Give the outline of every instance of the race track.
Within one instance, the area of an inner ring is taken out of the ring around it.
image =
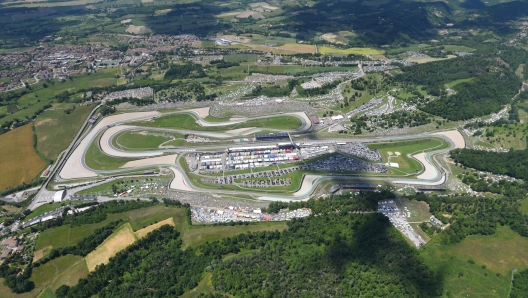
[[[230,191],[219,189],[212,190],[200,189],[192,184],[185,173],[176,162],[179,156],[175,150],[164,149],[141,151],[125,151],[114,147],[112,143],[113,138],[123,132],[135,130],[171,132],[178,131],[184,133],[186,132],[178,129],[143,127],[129,125],[125,123],[142,120],[146,120],[173,113],[162,114],[156,111],[152,112],[145,112],[129,113],[110,116],[103,119],[92,128],[74,149],[60,172],[60,178],[66,180],[89,178],[99,176],[111,176],[135,169],[139,169],[156,166],[168,167],[172,172],[174,177],[169,188],[180,191],[228,193],[233,194],[237,192],[253,195],[262,200],[304,200],[308,199],[320,183],[332,179],[351,179],[357,181],[388,181],[387,177],[380,177],[370,176],[364,177],[360,175],[342,176],[305,175],[298,190],[288,195],[277,195],[273,194],[265,195],[261,192],[253,191]],[[410,136],[386,137],[372,138],[379,141],[396,139],[400,140],[429,137],[439,137],[448,141],[452,145],[448,148],[425,153],[419,153],[411,157],[419,161],[424,167],[424,171],[415,178],[392,178],[390,182],[402,184],[441,185],[446,181],[446,171],[435,159],[437,155],[445,153],[455,148],[461,148],[465,146],[464,139],[459,131],[455,130],[430,134],[422,134]],[[98,141],[102,153],[113,157],[138,158],[137,160],[127,162],[121,169],[110,171],[99,171],[88,168],[84,161],[86,151],[94,141]],[[204,120],[209,114],[209,107],[191,110],[174,112],[175,113],[189,113],[193,115],[198,123],[203,126],[225,126],[244,122],[251,119],[268,118],[291,115],[301,119],[302,125],[293,131],[301,133],[308,132],[312,126],[312,122],[304,112],[281,114],[223,122],[208,122]],[[247,127],[224,132],[195,132],[199,134],[220,135],[234,137],[255,132],[255,128]],[[321,143],[325,141],[317,140],[312,143]]]

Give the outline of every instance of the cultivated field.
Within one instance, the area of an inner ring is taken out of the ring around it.
[[[135,242],[136,238],[132,229],[130,223],[125,223],[118,231],[113,234],[108,238],[99,246],[93,251],[86,256],[86,263],[90,272],[95,270],[96,266],[100,264],[107,264],[110,258],[116,255],[120,251],[124,249]]]
[[[280,47],[279,48],[279,49],[296,52],[303,53],[310,53],[314,54],[315,52],[315,47],[314,45],[302,44],[286,44]]]
[[[172,217],[167,219],[151,225],[147,227],[142,229],[135,232],[134,233],[138,240],[139,239],[145,237],[148,233],[153,231],[159,228],[164,225],[169,224],[167,225],[175,226],[174,220]]]
[[[2,171],[2,177],[0,180],[0,190],[15,186],[23,183],[27,183],[34,179],[44,168],[46,164],[35,151],[33,145],[33,133],[31,123],[22,127],[17,128],[0,136],[0,161],[0,168]]]

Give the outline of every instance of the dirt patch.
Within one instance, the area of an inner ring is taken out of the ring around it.
[[[148,233],[153,231],[159,228],[164,225],[169,224],[167,225],[175,226],[174,220],[172,217],[167,219],[151,225],[139,230],[135,232],[136,237],[139,239],[145,237]]]
[[[346,44],[344,43],[336,40],[336,39],[338,36],[332,33],[328,33],[321,35],[320,39],[327,41],[331,43],[340,44]]]
[[[236,18],[248,18],[250,17],[254,19],[265,19],[265,16],[262,14],[258,12],[252,11],[246,11],[236,16]]]
[[[146,34],[151,32],[151,31],[148,27],[144,26],[141,26],[129,25],[127,29],[126,30],[127,33],[138,34]]]
[[[273,6],[265,2],[256,2],[258,3],[254,3],[248,4],[252,7],[251,8],[261,7],[268,10],[276,10],[279,8],[275,6]]]
[[[33,262],[35,262],[42,258],[43,258],[44,254],[44,249],[43,249],[36,251],[34,254],[33,258]]]
[[[122,19],[121,24],[126,24],[131,22],[133,20],[129,19],[125,19],[127,20],[123,20]]]
[[[217,37],[235,42],[245,43],[244,44],[251,42],[251,38],[243,36],[229,35],[222,35],[218,34]]]
[[[110,258],[116,255],[120,251],[124,249],[135,242],[136,240],[135,236],[130,223],[127,223],[116,232],[109,237],[100,245],[96,249],[86,256],[86,262],[88,269],[90,272],[94,271],[97,265],[103,264],[107,264]]]
[[[38,127],[45,124],[51,124],[49,125],[58,124],[59,122],[59,120],[54,118],[45,118],[43,119],[37,119],[37,121],[35,121],[35,127]]]

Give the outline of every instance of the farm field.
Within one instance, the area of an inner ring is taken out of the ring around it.
[[[429,151],[434,148],[435,150],[444,148],[448,146],[448,143],[441,139],[422,139],[391,143],[373,144],[367,145],[371,149],[379,149],[383,162],[387,162],[390,154],[390,162],[394,162],[399,164],[399,168],[389,168],[389,172],[412,174],[420,171],[423,167],[419,162],[412,158],[407,157],[408,154],[417,153],[423,151]],[[400,153],[399,156],[396,152]]]
[[[159,205],[115,214],[109,214],[105,220],[99,223],[94,224],[90,224],[74,227],[67,225],[49,229],[42,232],[37,241],[35,251],[46,248],[55,248],[73,245],[80,241],[95,230],[104,226],[110,222],[115,220],[122,219],[129,221],[133,230],[138,230],[155,223],[171,217],[175,217],[176,226],[182,225],[182,221],[185,215],[183,209],[163,206]]]
[[[86,263],[90,272],[95,270],[96,266],[102,264],[107,264],[110,258],[116,255],[120,251],[124,249],[128,246],[132,244],[136,241],[136,237],[131,227],[130,223],[126,223],[115,232],[93,251],[89,253],[86,257]]]
[[[70,114],[66,114],[63,110],[48,110],[41,114],[34,122],[35,130],[37,137],[37,150],[49,159],[56,159],[61,152],[66,149],[94,107],[94,105],[78,106]]]
[[[315,47],[314,45],[304,44],[298,44],[291,43],[287,44],[283,44],[285,45],[279,47],[279,49],[283,50],[288,51],[303,53],[310,53],[315,54]]]
[[[322,54],[329,55],[347,55],[351,54],[362,55],[366,55],[383,54],[383,52],[379,50],[372,48],[352,48],[342,49],[325,46],[319,46],[318,48],[318,52]]]
[[[4,134],[0,135],[0,160],[0,166],[3,174],[0,180],[0,190],[15,186],[32,181],[44,168],[46,164],[36,152],[33,146],[33,133],[31,123],[27,125],[14,129]]]
[[[174,220],[171,216],[171,218],[169,218],[148,226],[135,232],[134,233],[137,239],[143,238],[144,237],[149,233],[159,228],[164,225],[169,224],[167,225],[175,226]]]
[[[528,239],[522,237],[507,227],[503,227],[499,225],[495,234],[490,236],[469,236],[459,244],[453,245],[443,245],[438,243],[435,237],[419,251],[426,263],[438,272],[440,269],[444,274],[444,296],[460,297],[468,293],[480,297],[507,297],[510,289],[510,274],[513,269],[522,270],[528,268]],[[473,260],[476,264],[471,264],[468,260]]]

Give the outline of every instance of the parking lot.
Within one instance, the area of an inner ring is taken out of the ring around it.
[[[226,206],[222,208],[197,207],[191,208],[192,221],[196,223],[227,223],[232,221],[235,222],[249,222],[272,221],[286,221],[295,218],[301,218],[309,216],[312,210],[304,208],[290,211],[285,211],[272,214],[263,213],[258,207],[253,209],[248,207],[243,208],[232,206]]]
[[[305,169],[309,170],[324,171],[346,171],[363,172],[386,173],[387,169],[384,165],[371,163],[364,161],[351,158],[339,155],[336,155],[306,164]]]
[[[378,201],[378,211],[388,217],[392,225],[398,229],[401,232],[418,248],[425,244],[425,242],[412,228],[407,221],[406,216],[406,212],[400,211],[396,204],[394,200],[387,200],[383,201]]]
[[[373,150],[369,149],[364,143],[358,142],[349,142],[345,143],[337,143],[337,151],[342,153],[349,154],[365,159],[381,162],[382,158],[378,150],[377,149]]]

